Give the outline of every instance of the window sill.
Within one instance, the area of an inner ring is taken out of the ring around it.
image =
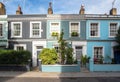
[[[32,38],[42,38],[40,36],[38,37],[29,37]]]
[[[115,36],[109,36],[109,38],[115,38]]]
[[[100,38],[100,36],[91,36],[88,38]]]
[[[22,36],[13,36],[10,38],[22,38]]]

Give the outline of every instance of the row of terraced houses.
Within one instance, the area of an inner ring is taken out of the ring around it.
[[[53,48],[57,49],[59,48],[59,44],[57,40],[54,36],[61,33],[62,28],[64,33],[64,38],[68,43],[72,45],[72,47],[74,50],[74,58],[79,59],[80,59],[81,55],[86,55],[91,57],[92,58],[100,58],[101,56],[106,57],[108,56],[112,58],[118,58],[119,56],[116,57],[114,53],[115,53],[114,49],[113,47],[118,44],[115,41],[115,37],[118,29],[120,25],[120,15],[117,15],[117,9],[113,7],[110,11],[110,14],[85,14],[85,11],[84,6],[81,6],[79,13],[80,14],[53,14],[51,3],[49,4],[48,13],[46,14],[41,14],[33,15],[35,14],[25,15],[23,14],[20,6],[18,6],[18,8],[16,12],[16,15],[6,15],[6,11],[5,7],[3,3],[0,3],[0,48],[5,49],[5,48],[9,49],[20,50],[29,50],[32,54],[33,66],[37,66],[37,59],[38,55],[43,48]],[[105,62],[110,62],[106,58]]]

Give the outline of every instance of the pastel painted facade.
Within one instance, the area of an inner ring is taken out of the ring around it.
[[[46,37],[46,15],[8,15],[8,19],[9,25],[8,27],[9,31],[8,30],[9,36],[8,35],[9,43],[9,49],[20,50],[29,50],[32,54],[32,58],[33,66],[37,66],[38,54],[39,56],[40,51],[44,48],[46,48],[46,40],[47,42]]]
[[[4,49],[8,47],[8,28],[7,15],[0,15],[0,49]]]
[[[31,51],[32,55],[33,66],[37,66],[38,58],[38,56],[40,52],[43,48],[54,48],[57,50],[59,47],[59,45],[57,37],[52,35],[54,33],[58,35],[59,36],[62,29],[63,29],[64,34],[64,38],[72,47],[74,51],[73,52],[74,59],[80,59],[82,55],[86,55],[92,58],[98,57],[97,58],[101,57],[98,55],[101,55],[106,59],[103,61],[108,62],[112,62],[107,58],[109,57],[114,58],[114,51],[113,47],[118,44],[115,43],[115,33],[117,33],[118,27],[120,24],[119,17],[115,17],[115,16],[108,17],[105,15],[102,16],[104,17],[94,17],[95,15],[91,15],[94,16],[92,17],[88,15],[66,14],[64,15],[65,14],[57,15],[52,14],[50,15],[8,15],[8,19],[9,25],[8,23],[9,35],[8,37],[9,41],[9,49],[20,50],[22,49]],[[77,33],[77,35],[72,35],[73,32]],[[113,31],[111,30],[115,31],[113,33],[109,33]],[[15,31],[18,34],[14,34]],[[19,29],[16,28],[18,27]]]
[[[110,15],[102,14],[92,14],[94,15],[89,14],[85,14],[85,11],[84,6],[81,5],[81,8],[79,14],[53,14],[51,3],[49,3],[48,14],[32,15],[24,15],[22,11],[20,6],[18,6],[18,8],[16,12],[16,15],[0,15],[0,48],[5,48],[17,50],[27,50],[31,52],[32,54],[32,62],[33,66],[37,66],[38,62],[38,56],[40,52],[43,48],[55,48],[57,52],[57,50],[59,46],[58,40],[56,36],[59,36],[62,30],[63,30],[64,34],[64,39],[70,44],[73,49],[73,53],[74,59],[80,60],[82,55],[86,55],[90,57],[91,59],[98,58],[98,60],[101,56],[105,58],[104,62],[110,63],[112,61],[107,58],[109,57],[114,58],[114,51],[113,47],[118,44],[115,41],[115,36],[120,25],[120,16],[113,12],[114,9],[110,11]]]
[[[71,46],[72,44],[72,47],[74,51],[74,58],[76,59],[80,59],[81,55],[86,55],[86,50],[87,46],[85,45],[87,45],[86,38],[86,22],[84,18],[84,16],[75,14],[74,15],[70,14],[71,15],[67,14],[65,15],[47,15],[48,19],[47,17],[47,47],[49,48],[53,48],[58,49],[59,45],[57,37],[52,36],[52,33],[56,32],[60,35],[61,30],[63,30],[64,34],[64,38]],[[75,32],[79,34],[76,36],[72,36],[72,32]]]
[[[103,55],[104,61],[104,62],[109,63],[107,62],[111,62],[108,57],[113,58],[114,58],[114,49],[113,47],[118,44],[115,41],[115,37],[117,33],[118,28],[119,30],[120,22],[120,16],[106,15],[91,15],[92,16],[90,17],[89,17],[90,15],[89,14],[86,19],[87,19],[86,22],[86,31],[87,35],[86,33],[87,47],[87,55],[91,57],[92,58],[101,58],[99,57],[100,53],[102,57]]]

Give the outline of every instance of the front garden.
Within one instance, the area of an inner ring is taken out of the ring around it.
[[[59,47],[58,51],[57,51],[54,49],[44,48],[41,52],[39,56],[39,60],[40,59],[42,64],[40,68],[41,68],[41,71],[46,72],[79,72],[80,70],[80,61],[78,61],[74,60],[73,55],[73,50],[70,45],[66,42],[67,41],[63,39],[63,34],[64,36],[63,29],[58,39]]]
[[[0,50],[0,71],[26,71],[30,70],[29,65],[27,65],[31,62],[27,61],[31,59],[31,53],[28,51],[22,51],[8,50]]]

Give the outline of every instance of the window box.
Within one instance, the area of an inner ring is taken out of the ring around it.
[[[52,36],[54,37],[58,37],[59,33],[57,32],[52,32]]]
[[[71,35],[73,37],[77,37],[78,35],[78,33],[76,32],[72,32]]]

